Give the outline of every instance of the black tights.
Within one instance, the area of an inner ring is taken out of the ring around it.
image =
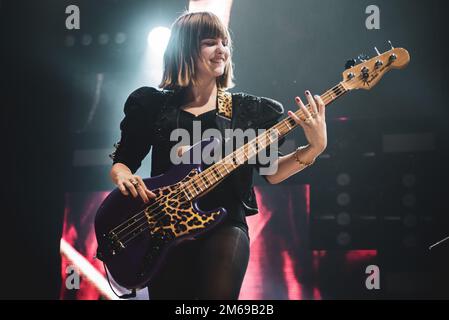
[[[237,300],[248,263],[249,255],[249,239],[247,233],[238,227],[224,224],[219,226],[202,238],[195,240],[187,240],[172,249],[168,255],[165,264],[149,284],[148,289],[150,299],[185,299],[189,300],[198,299],[212,299]]]

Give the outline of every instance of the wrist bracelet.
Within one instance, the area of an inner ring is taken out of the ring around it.
[[[302,146],[297,148],[294,156],[295,160],[301,165],[305,167],[307,167],[311,165],[315,162],[315,159],[307,163],[308,162],[304,162],[299,159],[298,154],[300,150],[307,148],[307,146]]]

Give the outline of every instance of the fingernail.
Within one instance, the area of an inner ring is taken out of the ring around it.
[[[300,100],[299,97],[295,97],[295,100],[298,101]]]
[[[307,91],[305,91],[306,95],[310,95],[310,93],[307,89]]]

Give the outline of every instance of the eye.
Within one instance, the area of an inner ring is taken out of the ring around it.
[[[203,40],[202,43],[203,45],[212,46],[217,44],[218,43],[218,39],[206,39],[208,40]],[[226,38],[225,40],[222,40],[222,45],[226,47],[227,45],[228,47],[229,42]]]
[[[206,40],[201,43],[204,45],[209,46],[213,46],[215,43],[215,41],[213,40]]]

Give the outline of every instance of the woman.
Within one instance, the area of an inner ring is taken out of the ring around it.
[[[164,57],[164,73],[160,87],[165,90],[144,87],[132,92],[125,104],[125,117],[120,125],[122,132],[121,139],[114,156],[111,178],[123,194],[141,198],[145,203],[155,196],[144,184],[141,177],[134,174],[147,154],[152,148],[152,177],[164,173],[171,165],[170,152],[177,142],[170,140],[170,133],[179,128],[192,132],[194,122],[200,122],[202,131],[213,128],[249,129],[268,128],[279,121],[283,113],[282,105],[274,100],[241,93],[232,94],[232,106],[231,113],[220,114],[217,109],[224,90],[233,86],[232,79],[231,39],[227,29],[214,14],[208,12],[184,13],[173,23],[171,35]],[[249,257],[249,241],[246,216],[257,213],[257,207],[252,186],[252,172],[257,165],[243,165],[199,201],[203,210],[224,207],[228,213],[225,220],[218,226],[198,239],[181,243],[170,252],[164,265],[148,286],[150,299],[237,299],[246,270]],[[302,127],[309,144],[290,154],[277,157],[277,172],[265,177],[268,182],[274,184],[279,183],[313,163],[315,158],[324,150],[327,145],[324,102],[318,96],[314,97],[306,90],[306,97],[312,108],[312,112],[308,111],[299,97],[294,98],[306,117],[302,120],[290,111],[289,116]],[[198,142],[192,139],[191,144]]]

